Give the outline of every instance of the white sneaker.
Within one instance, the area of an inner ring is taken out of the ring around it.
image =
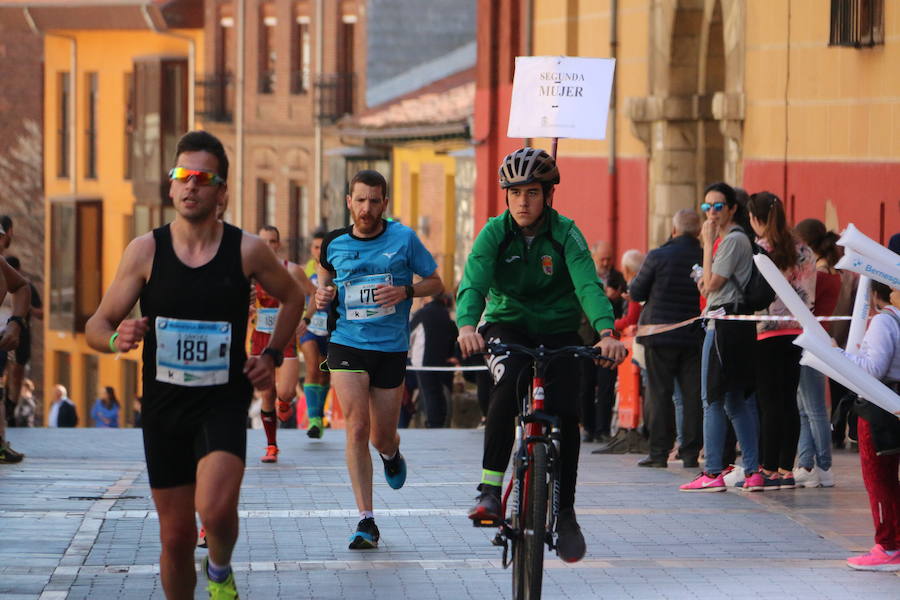
[[[812,470],[808,471],[804,468],[798,467],[792,471],[797,487],[812,488],[816,488],[822,486],[818,473],[819,473],[818,469],[814,467]]]
[[[736,487],[740,482],[744,481],[745,477],[744,470],[742,466],[731,465],[732,469],[722,477],[727,487]]]
[[[815,470],[819,479],[821,487],[835,487],[835,481],[833,471],[832,469],[824,470],[817,467]]]

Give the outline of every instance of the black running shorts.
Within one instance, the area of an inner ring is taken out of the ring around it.
[[[370,386],[385,389],[393,389],[403,384],[406,371],[407,352],[385,352],[360,349],[333,343],[329,343],[326,364],[330,372],[350,372],[367,373],[370,378]]]
[[[151,488],[167,488],[196,483],[197,462],[213,451],[226,451],[246,462],[246,442],[247,412],[240,406],[227,406],[219,409],[207,411],[206,415],[196,425],[173,432],[157,428],[143,428],[143,436],[145,455]]]

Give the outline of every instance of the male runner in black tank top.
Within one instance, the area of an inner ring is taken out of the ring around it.
[[[196,579],[193,557],[196,538],[195,508],[206,530],[209,552],[204,564],[210,598],[237,598],[229,561],[238,533],[237,507],[246,451],[246,421],[252,386],[263,390],[273,386],[273,371],[283,358],[281,351],[292,338],[302,311],[303,292],[263,241],[217,219],[226,201],[227,158],[219,140],[206,132],[188,132],[177,144],[175,169],[170,173],[170,195],[177,213],[174,222],[137,238],[127,246],[115,278],[86,327],[87,342],[97,351],[128,352],[143,342],[143,436],[151,489],[159,517],[162,548],[160,564],[163,589],[169,599],[193,598]],[[244,347],[250,277],[282,303],[269,346],[260,357],[246,358]],[[142,319],[125,318],[139,299]]]

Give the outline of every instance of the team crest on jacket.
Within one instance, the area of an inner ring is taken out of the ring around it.
[[[541,263],[543,272],[550,277],[553,273],[553,261],[551,256],[547,255],[543,255],[541,258]]]

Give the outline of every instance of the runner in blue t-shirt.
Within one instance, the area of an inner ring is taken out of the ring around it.
[[[319,310],[330,309],[334,324],[328,348],[327,366],[346,420],[348,469],[361,519],[350,539],[350,549],[377,548],[379,533],[374,521],[372,497],[372,467],[368,444],[370,440],[383,459],[386,481],[394,490],[402,487],[406,478],[406,463],[400,451],[397,431],[409,338],[409,314],[412,296],[430,296],[441,292],[443,287],[435,261],[411,228],[382,219],[388,203],[386,181],[379,172],[364,169],[351,179],[347,205],[354,223],[349,227],[333,231],[326,236],[321,248],[316,305]],[[413,274],[423,278],[413,285]]]

